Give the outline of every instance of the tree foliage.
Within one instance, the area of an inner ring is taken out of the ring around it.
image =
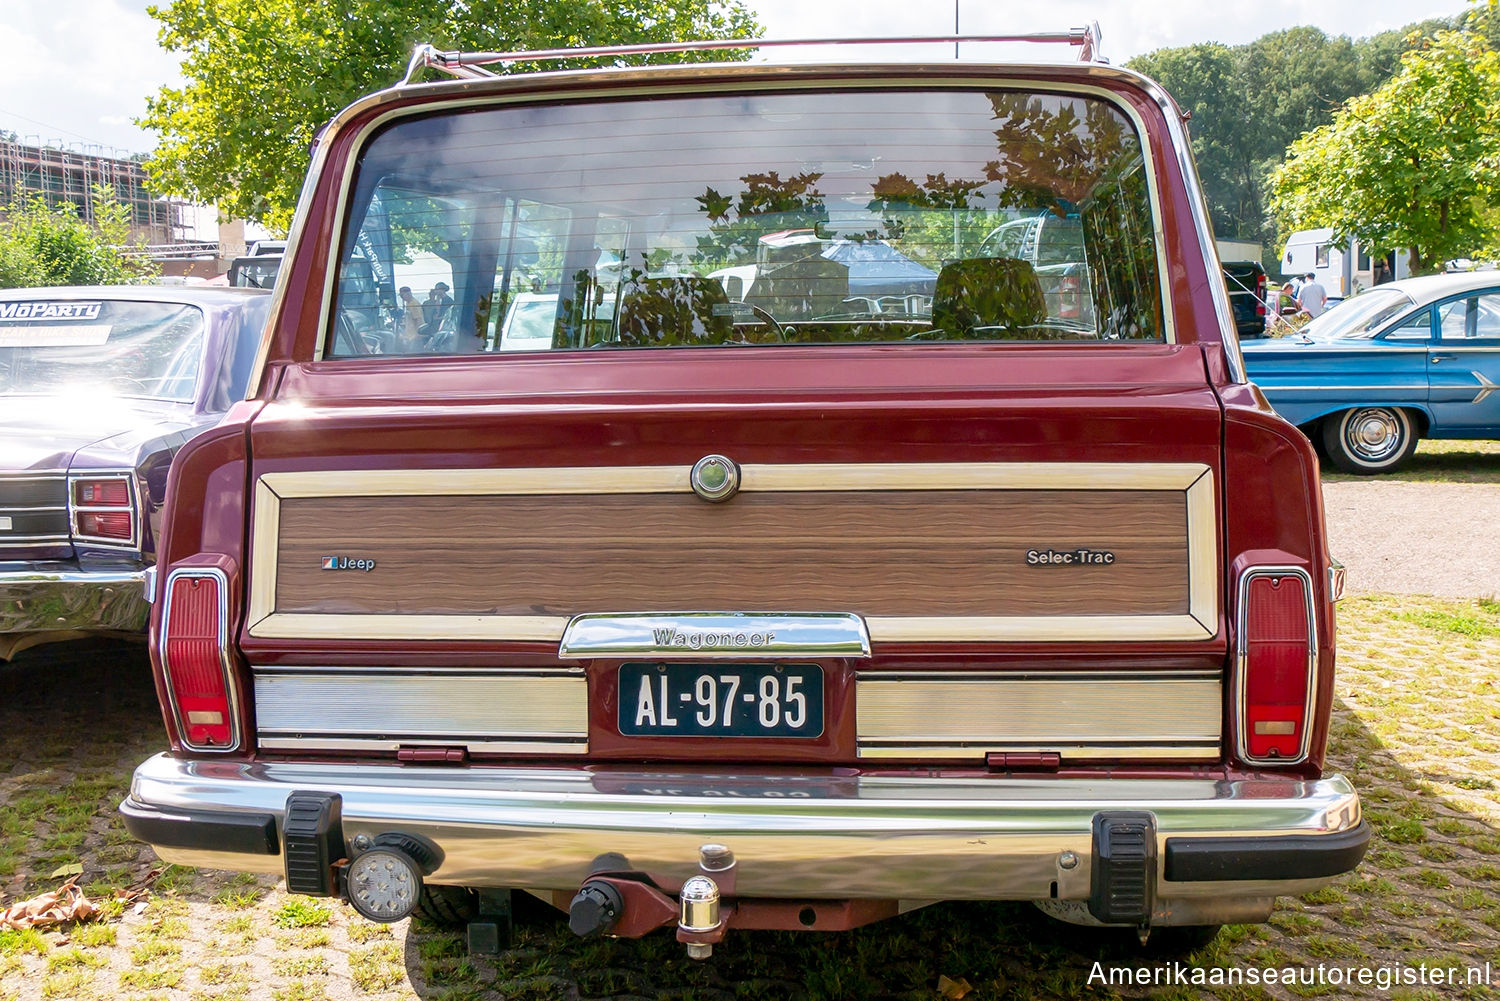
[[[1277,242],[1273,219],[1267,210],[1265,192],[1270,172],[1282,162],[1287,146],[1309,130],[1328,124],[1344,101],[1378,87],[1397,70],[1402,52],[1454,24],[1445,20],[1433,20],[1356,41],[1305,26],[1269,33],[1247,44],[1231,47],[1213,42],[1160,50],[1133,59],[1128,65],[1162,83],[1191,116],[1190,129],[1194,150],[1216,232],[1223,237],[1267,242],[1267,267],[1273,266],[1279,253],[1268,245]]]
[[[40,196],[13,204],[0,215],[0,288],[131,283],[154,275],[156,266],[146,257],[133,257],[121,251],[130,235],[128,207],[120,204],[110,188],[98,185],[92,190],[92,225],[79,217],[76,207],[68,201],[52,207]]]
[[[392,85],[402,76],[415,44],[428,41],[442,49],[507,50],[707,38],[753,38],[759,27],[739,0],[345,0],[311,3],[306,0],[172,0],[171,4],[148,8],[161,24],[161,46],[182,55],[183,87],[165,87],[150,101],[143,125],[160,133],[161,142],[148,167],[155,191],[213,201],[226,213],[286,229],[307,167],[309,146],[318,127],[357,96]],[[732,58],[744,52],[680,54],[673,61]],[[547,68],[546,64],[520,64],[513,71]],[[663,56],[635,61],[665,61]]]
[[[1281,226],[1290,229],[1330,226],[1338,243],[1354,236],[1367,246],[1383,249],[1411,247],[1414,271],[1438,270],[1445,260],[1472,252],[1489,239],[1487,209],[1498,189],[1493,175],[1500,158],[1500,58],[1479,32],[1445,30],[1421,48],[1404,54],[1398,74],[1375,92],[1349,100],[1328,125],[1310,132],[1291,145],[1286,162],[1272,178],[1273,207]]]

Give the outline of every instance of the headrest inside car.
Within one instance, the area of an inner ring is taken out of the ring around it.
[[[930,323],[956,337],[979,339],[1027,336],[1024,329],[1045,321],[1047,311],[1040,281],[1031,263],[1015,258],[998,257],[965,259],[944,265],[937,276]]]
[[[723,287],[716,279],[699,277],[652,277],[630,282],[622,288],[618,311],[618,345],[640,347],[723,342],[733,335],[733,317],[729,310],[729,300]]]

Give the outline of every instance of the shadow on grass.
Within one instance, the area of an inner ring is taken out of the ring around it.
[[[1500,441],[1427,439],[1420,442],[1416,451],[1407,463],[1395,472],[1374,477],[1359,476],[1341,473],[1325,460],[1322,467],[1323,479],[1332,482],[1366,481],[1475,483],[1500,483]]]

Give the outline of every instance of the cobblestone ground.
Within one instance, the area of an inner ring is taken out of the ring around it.
[[[404,922],[390,927],[368,923],[339,903],[287,895],[274,879],[158,868],[150,852],[131,841],[114,814],[135,763],[162,745],[159,715],[140,648],[90,644],[31,651],[0,673],[0,906],[59,884],[65,867],[79,863],[90,896],[106,902],[115,889],[146,884],[153,890],[145,907],[106,904],[105,920],[62,932],[0,932],[0,999],[348,999],[800,998],[817,999],[939,998],[939,977],[968,982],[974,999],[1051,997],[1290,998],[1304,997],[1497,998],[1500,986],[1358,987],[1161,987],[1145,990],[1089,984],[1096,959],[1106,968],[1140,964],[1130,944],[1047,922],[1027,905],[943,904],[843,935],[733,934],[708,963],[691,962],[665,933],[639,941],[579,942],[557,918],[541,912],[522,922],[511,949],[493,959],[469,959],[458,935]],[[1269,925],[1231,927],[1189,960],[1208,974],[1232,967],[1483,967],[1500,976],[1500,603],[1373,596],[1349,599],[1342,607],[1342,654],[1331,765],[1358,783],[1379,839],[1356,875],[1300,899],[1282,899]]]

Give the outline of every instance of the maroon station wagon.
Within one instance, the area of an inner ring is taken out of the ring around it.
[[[560,54],[459,54],[420,49],[412,68],[446,68],[457,80],[401,84],[358,101],[333,120],[316,150],[247,400],[175,457],[152,621],[154,663],[171,749],[141,764],[122,809],[131,831],[174,863],[283,874],[291,892],[342,897],[367,918],[465,921],[502,912],[513,890],[566,909],[577,933],[633,937],[668,928],[699,958],[732,929],[848,929],[941,899],[1029,900],[1053,919],[1139,932],[1265,920],[1277,895],[1309,892],[1358,864],[1370,837],[1351,783],[1324,770],[1341,570],[1328,558],[1315,453],[1247,381],[1180,110],[1147,78],[1104,64],[706,64],[492,75],[481,66]],[[987,234],[1045,213],[1077,229],[1069,289],[1041,279],[1033,255],[995,256]],[[1033,40],[1091,42],[1083,30]]]

